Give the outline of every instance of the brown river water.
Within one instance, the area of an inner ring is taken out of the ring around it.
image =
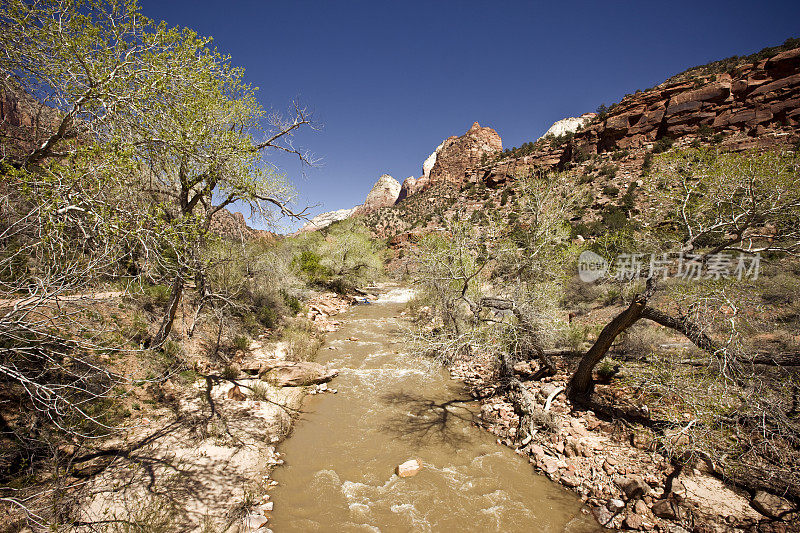
[[[373,305],[358,305],[337,316],[343,328],[329,335],[316,360],[341,370],[339,376],[327,385],[339,391],[307,397],[292,435],[279,447],[287,463],[272,474],[279,484],[271,493],[275,506],[269,525],[276,532],[495,532],[590,532],[602,530],[594,520],[582,513],[579,497],[534,472],[528,461],[507,447],[498,445],[489,433],[473,425],[479,409],[459,383],[450,379],[447,371],[417,356],[403,353],[402,313],[410,291],[388,287]],[[414,457],[425,465],[415,477],[400,478],[393,473],[396,465]]]

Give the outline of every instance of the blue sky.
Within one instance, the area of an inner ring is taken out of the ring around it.
[[[302,170],[291,160],[275,158],[299,191],[301,205],[316,205],[311,214],[349,207],[360,203],[380,174],[387,173],[401,181],[408,176],[420,176],[422,162],[445,137],[463,134],[475,120],[497,130],[507,148],[537,139],[555,120],[595,110],[599,104],[616,102],[625,94],[653,86],[689,67],[733,55],[745,55],[782,42],[789,37],[800,37],[800,1],[792,1],[590,2],[383,1],[227,0],[140,0],[146,16],[213,36],[217,47],[246,69],[248,82],[260,88],[259,95],[265,108],[282,109],[298,98],[311,108],[322,127],[321,131],[304,133],[296,141],[321,159],[322,167]]]

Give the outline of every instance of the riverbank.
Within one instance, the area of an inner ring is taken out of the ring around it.
[[[89,531],[101,524],[113,531],[125,530],[125,524],[135,524],[153,531],[214,531],[230,533],[266,531],[273,505],[269,492],[276,486],[272,471],[284,461],[277,447],[291,432],[305,396],[333,390],[324,385],[336,372],[297,358],[301,354],[314,353],[324,334],[340,327],[334,316],[356,300],[331,293],[316,293],[306,301],[307,315],[296,318],[308,325],[303,335],[286,336],[278,342],[264,333],[224,360],[195,359],[194,369],[176,373],[167,380],[149,385],[132,404],[135,413],[118,433],[91,454],[72,453],[74,473],[66,482],[64,506],[78,516],[76,531]]]
[[[493,361],[477,356],[451,366],[451,378],[464,382],[475,396],[481,396],[481,425],[497,438],[497,442],[512,448],[530,462],[538,472],[578,494],[596,520],[606,527],[617,529],[669,531],[673,533],[747,531],[771,532],[800,531],[800,526],[785,515],[788,502],[765,493],[751,495],[725,483],[701,459],[691,468],[678,469],[656,450],[654,437],[645,430],[573,405],[563,394],[569,377],[564,361],[560,361],[557,374],[538,381],[525,381],[533,372],[529,365],[522,363],[515,366],[515,371],[541,411],[541,427],[532,438],[517,439],[519,419],[512,401],[504,394],[492,394],[496,385]],[[677,431],[672,438],[686,438]]]

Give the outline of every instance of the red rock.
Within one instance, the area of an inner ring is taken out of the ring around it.
[[[642,517],[635,513],[631,513],[623,520],[623,526],[627,529],[633,530],[637,530],[642,529],[643,525]]]
[[[240,389],[238,385],[236,385],[229,390],[226,396],[229,400],[230,399],[238,401],[243,401],[247,399],[247,397]]]

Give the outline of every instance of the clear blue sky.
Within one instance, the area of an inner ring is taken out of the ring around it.
[[[648,88],[689,67],[733,55],[745,55],[800,35],[800,0],[767,1],[693,1],[629,2],[567,1],[531,2],[443,1],[165,0],[140,0],[146,16],[213,36],[217,47],[246,69],[248,81],[260,88],[259,96],[265,108],[284,108],[296,97],[312,108],[323,130],[302,135],[297,142],[322,159],[322,166],[302,172],[292,161],[278,160],[299,191],[303,205],[321,204],[311,214],[358,205],[379,175],[386,172],[401,181],[408,176],[420,176],[422,162],[445,137],[463,134],[476,120],[497,130],[507,148],[537,139],[555,120],[595,110],[599,104],[617,102],[624,94]]]

